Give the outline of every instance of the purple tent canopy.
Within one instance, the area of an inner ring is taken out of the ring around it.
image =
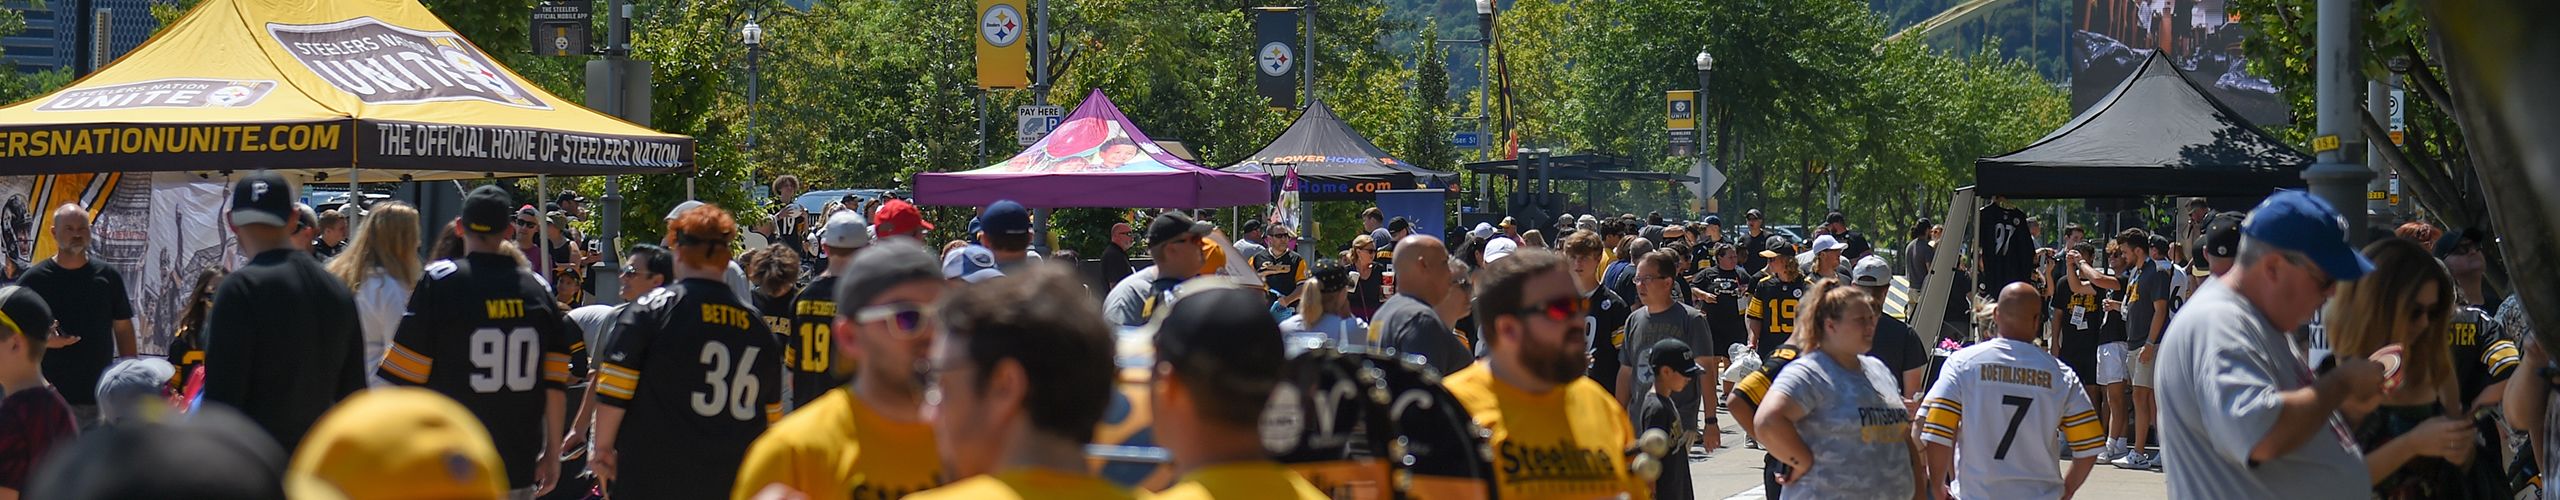
[[[1270,202],[1269,180],[1260,175],[1219,172],[1174,157],[1140,131],[1102,92],[1095,90],[1048,135],[1007,161],[975,170],[917,175],[914,198],[923,205],[980,206],[1008,198],[1033,208],[1212,208],[1262,204]]]

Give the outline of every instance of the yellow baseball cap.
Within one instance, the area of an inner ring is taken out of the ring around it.
[[[507,479],[489,433],[465,407],[433,391],[414,388],[386,388],[364,391],[344,401],[322,417],[294,455],[286,476],[288,496],[298,499],[500,499],[507,490]]]

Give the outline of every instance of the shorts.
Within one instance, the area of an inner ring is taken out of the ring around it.
[[[2097,348],[2097,369],[2095,381],[2096,385],[2111,385],[2127,381],[2129,356],[2124,341],[2104,343]]]
[[[2145,346],[2128,356],[2128,362],[2131,367],[2131,376],[2130,385],[2137,387],[2152,388],[2155,375],[2155,363],[2146,363],[2141,360],[2140,351],[2148,349],[2156,349],[2158,346]]]

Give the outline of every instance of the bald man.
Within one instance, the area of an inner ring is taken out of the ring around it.
[[[1399,241],[1393,251],[1393,268],[1396,272],[1397,295],[1384,302],[1371,320],[1371,345],[1390,347],[1401,353],[1423,356],[1427,364],[1443,374],[1453,373],[1473,363],[1472,351],[1461,338],[1452,333],[1432,305],[1432,301],[1444,299],[1451,284],[1448,253],[1441,240],[1428,236],[1411,236]]]
[[[1951,475],[1955,482],[1952,490],[1933,492],[1932,498],[2070,498],[2084,481],[2103,444],[2104,435],[2090,401],[2075,373],[2033,342],[2040,333],[2037,322],[2041,296],[2029,283],[2017,282],[2002,288],[1993,312],[1998,338],[1962,349],[1945,361],[1943,375],[1924,400],[1921,436],[1925,442],[1932,488],[1945,488]],[[2057,436],[2068,446],[2072,461],[2067,477],[2055,463]]]
[[[95,391],[99,379],[115,358],[136,356],[138,345],[132,319],[136,312],[120,271],[91,258],[92,214],[77,204],[65,204],[52,211],[50,231],[55,246],[53,255],[31,266],[16,283],[33,291],[50,305],[59,330],[46,338],[49,351],[42,368],[46,380],[52,383],[71,407],[81,428],[90,428],[99,422]]]

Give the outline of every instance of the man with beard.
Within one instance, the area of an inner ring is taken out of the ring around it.
[[[1479,277],[1475,315],[1487,330],[1484,338],[1492,353],[1485,361],[1449,376],[1443,385],[1489,433],[1498,495],[1505,498],[1584,498],[1631,494],[1641,498],[1651,487],[1628,472],[1625,448],[1635,439],[1630,421],[1607,389],[1583,377],[1585,344],[1588,340],[1585,292],[1577,290],[1576,276],[1589,277],[1588,272],[1575,272],[1565,256],[1545,250],[1524,250],[1488,264]],[[1599,260],[1595,250],[1589,260]]]
[[[53,213],[52,235],[56,245],[55,255],[30,267],[18,282],[45,299],[60,327],[46,342],[50,351],[43,365],[45,378],[55,384],[84,428],[96,425],[99,415],[94,388],[113,358],[136,356],[137,342],[132,321],[134,310],[121,273],[113,267],[93,261],[89,253],[91,241],[91,214],[76,204],[64,204]]]

